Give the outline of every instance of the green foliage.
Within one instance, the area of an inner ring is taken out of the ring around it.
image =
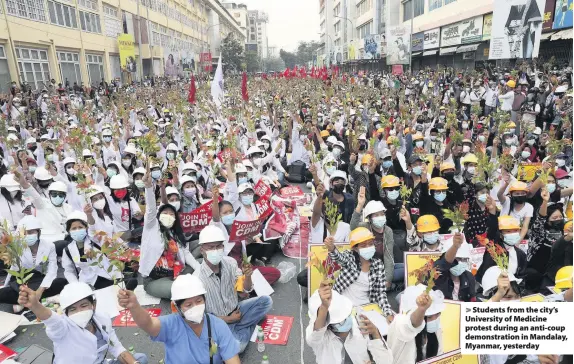
[[[256,72],[261,70],[261,64],[260,59],[256,51],[246,51],[245,53],[245,57],[246,71],[249,72]]]
[[[245,58],[244,53],[244,46],[236,39],[232,35],[228,35],[221,43],[221,51],[222,61],[232,69],[239,71],[241,70],[241,66]]]

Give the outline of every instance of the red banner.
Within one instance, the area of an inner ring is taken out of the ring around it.
[[[280,194],[283,198],[284,197],[303,196],[304,194],[300,187],[296,186],[286,186],[288,187],[281,188],[280,190]]]
[[[198,208],[188,213],[179,213],[179,217],[182,228],[184,233],[197,232],[201,231],[205,226],[209,225],[212,219],[212,201],[209,201]]]
[[[294,319],[293,317],[281,316],[267,315],[265,320],[261,325],[264,335],[264,344],[281,345],[287,345],[287,344]]]
[[[11,357],[17,353],[11,349],[5,346],[0,344],[0,362],[2,362],[7,359]]]
[[[262,219],[251,221],[239,221],[235,220],[232,225],[230,234],[229,235],[229,242],[239,242],[246,239],[250,238],[260,233],[262,225]]]
[[[392,74],[395,75],[399,75],[403,74],[403,65],[392,65]]]
[[[211,53],[200,53],[200,62],[210,62],[211,64],[212,58]]]
[[[269,198],[265,197],[259,199],[253,204],[257,207],[256,208],[259,215],[259,219],[262,223],[273,211],[270,205]]]
[[[270,187],[261,179],[254,185],[254,190],[255,194],[261,197],[270,197],[272,193],[272,191]]]
[[[135,327],[137,326],[129,310],[123,310],[114,320],[112,326],[115,327]],[[159,317],[161,314],[161,308],[154,308],[150,309],[146,309],[151,317]]]

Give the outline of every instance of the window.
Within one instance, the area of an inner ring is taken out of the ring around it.
[[[81,75],[79,57],[79,53],[65,52],[57,51],[57,55],[59,63],[61,78],[64,84],[67,82],[71,85],[73,85],[75,81],[77,84],[81,84]]]
[[[403,3],[403,21],[406,21],[411,19],[411,13],[413,13],[412,4],[413,4],[413,0],[408,0],[407,2]],[[424,14],[424,0],[414,0],[414,17],[416,17]]]
[[[340,3],[334,8],[333,13],[333,14],[335,17],[339,16],[341,9],[341,5]]]
[[[337,21],[339,22],[335,23],[334,28],[335,33],[339,32],[341,29],[341,21]]]
[[[80,11],[80,20],[81,28],[83,31],[95,33],[101,33],[101,31],[99,15],[92,13]]]
[[[43,0],[6,0],[7,12],[8,14],[20,17],[46,22],[46,15],[45,8]]]
[[[103,61],[103,57],[101,55],[91,54],[86,54],[86,61],[90,80],[90,84],[99,84],[104,77]]]
[[[357,11],[357,12],[356,16],[359,17],[368,12],[372,7],[372,0],[364,0],[356,5]]]
[[[8,93],[10,88],[11,80],[6,56],[4,47],[0,44],[0,92],[4,93]]]
[[[365,37],[366,36],[371,34],[371,31],[372,21],[370,21],[362,25],[357,28],[358,33],[358,37],[361,39]]]
[[[437,9],[443,6],[443,0],[428,0],[428,4],[429,10],[430,11]]]
[[[64,27],[77,28],[77,24],[76,13],[75,8],[49,0],[48,5],[50,21],[51,24],[62,26]]]
[[[97,11],[99,10],[98,6],[98,2],[94,0],[77,0],[79,6],[92,10]]]
[[[250,37],[251,41],[255,41],[256,39],[255,40],[255,35],[253,34],[252,33]]]
[[[16,48],[16,53],[20,75],[26,82],[36,89],[40,89],[48,85],[50,79],[50,75],[47,51],[42,49]]]
[[[112,6],[105,4],[103,4],[103,12],[105,15],[113,17],[118,18],[118,12],[116,8]]]
[[[444,0],[444,5],[447,5],[456,1],[457,0]]]
[[[121,21],[119,19],[106,16],[104,18],[105,30],[105,34],[106,36],[115,38],[119,34],[123,33],[123,29]]]

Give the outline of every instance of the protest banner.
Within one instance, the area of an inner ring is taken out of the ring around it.
[[[314,267],[309,267],[308,274],[308,295],[309,297],[319,288],[322,278],[321,274]],[[326,260],[328,251],[324,245],[311,245],[311,243],[308,247],[308,259],[314,255],[320,260]],[[345,251],[350,249],[350,245],[346,243],[335,243],[336,248],[341,252]]]
[[[137,325],[134,320],[129,310],[120,311],[120,315],[115,318],[112,325],[114,327],[136,327]],[[147,310],[151,317],[159,317],[161,314],[161,308],[152,308]]]
[[[231,158],[233,153],[232,152],[230,148],[225,148],[217,154],[217,157],[221,163],[226,163],[224,162]]]
[[[2,362],[5,360],[9,358],[13,358],[13,356],[17,354],[16,352],[9,348],[5,346],[0,344],[0,362]]]
[[[541,169],[542,163],[522,163],[518,165],[518,170],[517,177],[518,175],[518,180],[526,182],[530,182],[530,181],[534,180],[537,171]]]
[[[293,325],[294,317],[284,316],[267,315],[264,322],[259,326],[262,328],[264,336],[264,343],[274,345],[287,345],[291,329]],[[252,342],[256,342],[258,328],[255,329],[251,339]]]
[[[231,230],[229,237],[229,242],[239,242],[246,239],[250,238],[256,235],[261,231],[261,227],[263,222],[261,219],[250,221],[239,221],[235,220],[232,225]]]
[[[430,258],[434,261],[438,260],[442,254],[441,252],[404,252],[405,276],[405,286],[412,286],[417,284],[417,278],[411,275],[411,273],[418,269],[422,268],[427,262]]]
[[[386,58],[387,64],[391,65],[404,64],[409,64],[410,51],[410,28],[402,25],[395,26],[387,26],[386,30],[387,34],[387,44],[388,50]]]
[[[470,258],[471,270],[474,276],[482,264],[484,254],[487,248],[483,247],[479,247],[477,248],[472,248],[470,251]]]
[[[392,74],[395,75],[399,75],[403,74],[403,65],[392,65]]]
[[[270,203],[269,198],[265,197],[261,198],[259,198],[254,204],[259,215],[259,219],[260,221],[264,221],[273,211],[270,205]]]
[[[209,225],[212,219],[212,201],[210,200],[198,208],[187,213],[179,213],[179,218],[181,223],[182,229],[184,233],[199,232],[206,226]]]
[[[131,34],[119,34],[117,38],[118,47],[120,55],[120,63],[122,71],[132,72],[136,72],[136,66],[135,43],[134,36]]]
[[[255,194],[261,197],[270,197],[272,193],[272,191],[270,187],[261,179],[255,184],[254,189]]]
[[[303,196],[304,194],[300,187],[298,186],[288,186],[280,189],[280,193],[281,197],[288,197]]]

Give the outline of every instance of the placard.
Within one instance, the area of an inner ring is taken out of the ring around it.
[[[477,248],[472,248],[470,251],[470,261],[472,274],[475,275],[478,270],[480,267],[483,261],[484,254],[487,248],[483,247],[479,247]]]
[[[403,65],[392,65],[392,74],[395,75],[399,75],[403,74]]]
[[[270,205],[269,198],[265,197],[258,199],[254,204],[259,215],[259,219],[260,221],[264,221],[273,211]]]
[[[425,50],[437,48],[440,46],[440,28],[436,28],[436,29],[429,30],[424,32],[423,49]]]
[[[187,213],[179,213],[179,217],[183,232],[186,233],[196,232],[200,232],[205,226],[209,225],[212,219],[212,200],[204,204],[192,211]]]
[[[309,297],[319,288],[322,278],[320,273],[314,267],[308,267],[308,295]],[[308,255],[309,259],[315,255],[318,259],[324,261],[327,257],[328,251],[324,245],[320,245],[318,244],[314,245],[308,244]],[[350,245],[345,243],[335,243],[336,248],[341,252],[345,251],[350,249]]]
[[[482,40],[483,24],[483,16],[479,16],[464,20],[460,23],[461,25],[460,29],[461,33],[461,43],[464,44],[479,42]]]
[[[480,364],[480,360],[478,355],[462,355],[458,349],[457,351],[449,353],[434,357],[429,360],[420,361],[418,364],[449,364],[453,363],[460,364]]]
[[[9,348],[1,344],[0,345],[0,362],[2,362],[7,359],[10,358],[14,359],[13,358],[13,356],[17,354],[16,352]]]
[[[441,27],[441,38],[440,43],[441,47],[453,46],[461,44],[461,23],[457,23],[446,26]]]
[[[518,166],[518,170],[517,177],[518,175],[518,180],[522,181],[527,182],[533,181],[536,176],[536,172],[540,170],[542,165],[542,163],[535,163],[523,162]]]
[[[246,239],[250,238],[260,233],[262,225],[262,220],[258,219],[253,221],[239,221],[235,220],[232,225],[231,230],[229,236],[229,242],[239,242]]]
[[[294,317],[284,316],[266,315],[265,319],[261,325],[256,327],[251,338],[251,342],[256,342],[259,327],[261,327],[263,331],[265,344],[276,345],[287,345],[291,329],[293,325]]]
[[[272,192],[271,188],[261,179],[255,184],[254,189],[254,193],[259,196],[262,197],[267,197],[271,196]]]
[[[492,13],[483,16],[483,24],[482,39],[483,41],[488,40],[491,38],[492,24]]]
[[[393,27],[387,26],[387,45],[388,49],[387,56],[387,64],[393,65],[400,64],[409,64],[410,52],[410,27],[399,25]]]
[[[137,325],[134,320],[129,310],[124,310],[119,312],[121,313],[114,319],[112,326],[115,327],[136,327]],[[151,317],[159,317],[161,314],[161,308],[152,308],[147,310]]]
[[[409,274],[416,270],[422,268],[428,261],[430,258],[434,261],[438,260],[442,254],[442,252],[404,252],[405,276],[405,286],[413,286],[417,284],[417,278]]]
[[[571,28],[573,25],[573,0],[559,0],[561,1],[556,1],[556,5],[554,13],[554,21],[552,27],[554,29]]]
[[[303,196],[304,194],[300,187],[298,186],[288,186],[280,189],[280,193],[281,197],[288,197]]]

